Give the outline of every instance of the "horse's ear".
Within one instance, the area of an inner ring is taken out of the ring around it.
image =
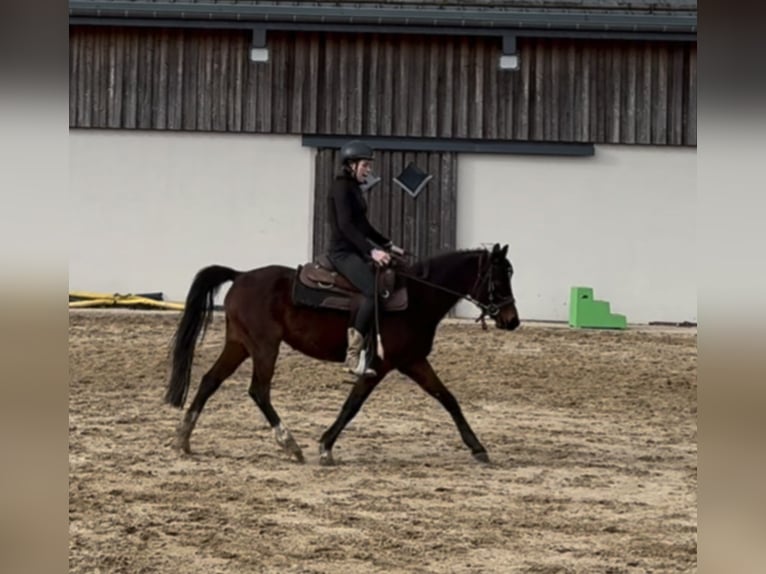
[[[500,248],[500,244],[499,243],[495,243],[493,247],[492,254],[495,254],[499,252]]]
[[[508,250],[509,246],[507,243],[502,249],[501,251],[501,255],[506,258]]]

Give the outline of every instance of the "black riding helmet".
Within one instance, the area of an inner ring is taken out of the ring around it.
[[[353,161],[364,160],[373,160],[373,151],[370,146],[359,140],[352,140],[343,145],[340,151],[341,164],[346,164]]]

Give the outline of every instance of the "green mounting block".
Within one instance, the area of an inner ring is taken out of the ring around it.
[[[593,299],[593,289],[589,287],[571,287],[570,294],[569,326],[578,328],[627,329],[627,318],[623,315],[610,313],[610,303]]]

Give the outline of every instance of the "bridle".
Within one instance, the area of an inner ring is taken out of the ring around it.
[[[452,294],[473,304],[481,309],[481,313],[475,321],[477,322],[481,321],[483,329],[486,329],[485,317],[488,316],[494,319],[499,313],[501,308],[507,305],[515,303],[515,299],[512,295],[502,299],[496,299],[493,277],[493,266],[491,256],[486,257],[486,264],[483,262],[485,258],[483,254],[479,256],[479,272],[473,286],[467,294],[461,293],[426,280],[415,275],[410,274],[397,269],[396,273],[402,276],[446,292]],[[486,304],[478,300],[478,293],[488,281],[488,299]],[[398,257],[396,259],[404,260]],[[485,264],[486,268],[482,270]]]

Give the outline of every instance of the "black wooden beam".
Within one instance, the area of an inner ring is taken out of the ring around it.
[[[526,142],[522,141],[466,139],[454,138],[413,138],[389,136],[357,136],[303,135],[303,147],[324,148],[339,148],[346,142],[353,139],[361,139],[377,150],[440,152],[531,155],[575,156],[594,156],[595,150],[593,143]]]

